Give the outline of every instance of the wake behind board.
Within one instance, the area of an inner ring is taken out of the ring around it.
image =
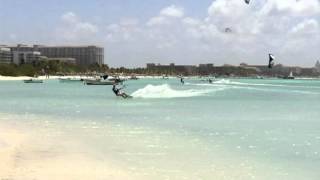
[[[134,97],[129,95],[126,97],[122,97],[125,99],[132,99]]]

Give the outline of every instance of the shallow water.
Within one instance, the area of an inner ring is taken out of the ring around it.
[[[316,180],[320,179],[320,119],[320,80],[289,80],[267,79],[260,80],[246,79],[218,79],[211,85],[196,79],[185,79],[186,85],[181,85],[178,79],[143,79],[135,81],[126,81],[125,91],[135,97],[126,100],[113,96],[110,86],[86,86],[80,83],[60,83],[54,79],[41,84],[25,84],[20,81],[0,81],[0,121],[18,129],[27,134],[30,138],[18,148],[14,166],[10,174],[3,178],[22,179],[64,178],[75,179],[218,179],[245,179],[279,179]]]

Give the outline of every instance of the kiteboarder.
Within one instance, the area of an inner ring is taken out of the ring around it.
[[[180,77],[180,81],[183,85],[184,83],[184,78],[182,77]]]
[[[274,66],[274,62],[273,62],[275,58],[273,54],[269,54],[269,61],[268,68],[270,69]]]
[[[124,98],[127,98],[132,97],[121,91],[123,88],[117,88],[115,83],[114,85],[113,83],[113,87],[112,90],[115,94],[116,96],[120,96]]]

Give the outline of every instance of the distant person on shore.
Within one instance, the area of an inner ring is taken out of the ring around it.
[[[114,84],[113,85],[112,91],[115,93],[116,96],[120,96],[124,98],[126,98],[130,97],[130,96],[123,92],[120,91],[124,88],[118,88],[116,87],[116,83]]]
[[[51,68],[47,65],[45,69],[45,74],[47,79],[49,79],[49,69]]]

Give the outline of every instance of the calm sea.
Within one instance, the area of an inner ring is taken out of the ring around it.
[[[240,79],[219,79],[211,84],[195,78],[185,80],[185,84],[181,85],[179,79],[139,79],[125,82],[124,91],[132,95],[132,99],[115,98],[110,86],[87,86],[80,83],[61,83],[56,80],[49,80],[42,84],[25,84],[21,81],[0,81],[0,122],[12,124],[30,134],[32,141],[22,146],[20,156],[12,175],[12,179],[35,179],[46,176],[40,173],[46,171],[45,166],[51,167],[50,176],[61,177],[69,176],[73,179],[81,179],[80,174],[86,172],[93,179],[120,179],[120,172],[127,174],[125,179],[160,179],[188,179],[247,180],[251,179],[264,180],[320,180],[320,80]],[[60,162],[80,164],[71,174],[51,164]],[[110,167],[114,169],[107,178],[105,173]]]

